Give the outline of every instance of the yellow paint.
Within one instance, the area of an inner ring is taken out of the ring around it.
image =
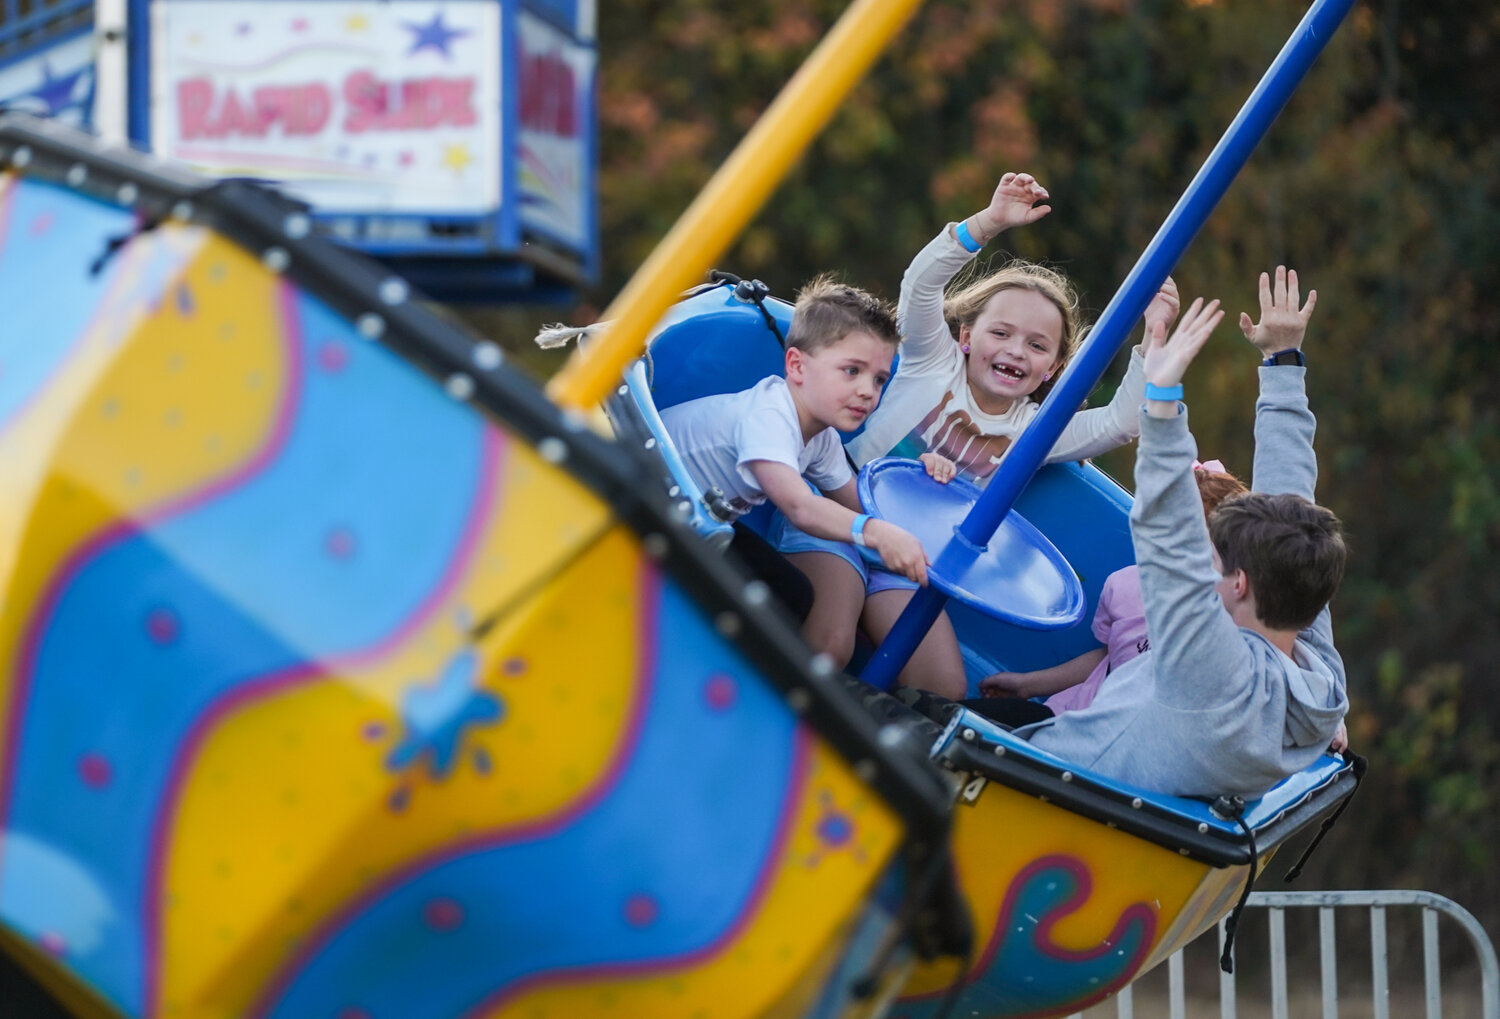
[[[548,387],[549,396],[564,406],[581,409],[594,405],[618,384],[624,368],[643,352],[646,335],[682,290],[698,282],[740,233],[841,102],[914,11],[920,0],[855,0],[728,159],[626,285],[601,318],[612,323],[598,342],[576,352]]]
[[[242,251],[200,229],[167,224],[122,248],[116,281],[72,355],[17,422],[0,436],[0,551],[0,660],[9,663],[1,676],[0,725],[5,724],[15,680],[19,643],[41,597],[78,546],[120,521],[141,518],[185,491],[195,490],[235,470],[265,444],[274,421],[286,369],[275,298],[275,280]],[[158,291],[139,287],[147,260],[166,251],[175,252],[197,307],[187,318],[170,297],[151,310]],[[258,377],[258,386],[238,383]]]
[[[873,884],[886,867],[901,837],[899,822],[884,804],[855,778],[846,763],[825,745],[815,742],[805,769],[805,779],[792,835],[774,867],[774,875],[759,909],[737,938],[697,964],[663,963],[656,971],[627,978],[567,979],[535,986],[487,1014],[489,1019],[571,1019],[582,1016],[652,1019],[673,1016],[725,1019],[732,1017],[800,1017],[820,993]],[[821,843],[815,829],[830,804],[853,820],[856,834],[849,845],[833,849]]]
[[[495,577],[477,566],[458,595],[401,647],[379,660],[333,663],[333,678],[298,685],[246,705],[217,724],[197,755],[179,801],[169,859],[162,1005],[195,1016],[238,1016],[318,925],[387,875],[466,839],[505,832],[553,819],[594,788],[614,760],[637,700],[637,610],[641,557],[634,539],[617,527],[506,617],[480,645],[482,687],[500,697],[506,711],[499,723],[470,729],[451,773],[439,780],[429,776],[425,760],[402,772],[391,773],[383,762],[401,735],[400,695],[413,682],[430,683],[454,654],[467,646],[467,631],[454,623],[455,610],[496,587]],[[391,809],[391,795],[405,789],[405,809]],[[476,749],[489,755],[488,773],[475,764]],[[384,730],[372,739],[372,723]]]
[[[952,845],[962,887],[976,933],[976,960],[987,949],[1012,880],[1024,868],[1046,856],[1063,855],[1079,859],[1094,879],[1087,897],[1074,912],[1059,918],[1049,933],[1058,947],[1077,952],[1096,950],[1112,931],[1126,909],[1141,902],[1155,911],[1158,922],[1150,947],[1156,947],[1181,913],[1191,909],[1201,896],[1214,893],[1225,873],[1159,846],[992,782],[973,807],[956,806]],[[902,994],[926,994],[948,987],[956,975],[957,963],[950,959],[922,964]]]

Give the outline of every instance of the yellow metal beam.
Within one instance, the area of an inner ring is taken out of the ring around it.
[[[562,406],[581,409],[593,406],[618,384],[623,369],[642,353],[648,333],[682,291],[699,282],[759,209],[841,102],[922,0],[855,0],[711,180],[601,316],[612,323],[588,350],[578,349],[547,387],[550,397]]]

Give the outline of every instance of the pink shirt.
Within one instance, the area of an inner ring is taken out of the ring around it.
[[[1093,701],[1100,687],[1109,673],[1149,649],[1143,600],[1138,568],[1133,564],[1111,574],[1104,583],[1092,625],[1093,634],[1106,648],[1106,655],[1083,682],[1058,692],[1044,702],[1055,714],[1086,707]]]

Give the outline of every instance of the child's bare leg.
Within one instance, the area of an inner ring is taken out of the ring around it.
[[[928,691],[953,700],[961,700],[966,696],[967,684],[960,648],[954,629],[946,613],[941,613],[898,677],[900,685]],[[877,645],[886,637],[915,592],[898,589],[889,589],[871,594],[866,601],[862,621],[865,631]]]
[[[803,637],[814,650],[828,654],[839,669],[845,668],[853,654],[858,624],[865,599],[865,581],[850,563],[830,552],[810,551],[786,554],[786,559],[806,575],[813,586],[813,605],[802,627]]]

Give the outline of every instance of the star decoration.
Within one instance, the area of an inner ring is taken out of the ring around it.
[[[429,773],[440,779],[452,769],[465,733],[473,726],[495,724],[504,716],[504,708],[499,698],[475,685],[479,662],[473,649],[467,649],[454,656],[435,683],[428,685],[414,685],[405,693],[402,704],[403,736],[386,757],[386,768],[395,771],[407,769],[423,756],[429,756]]]
[[[473,161],[473,157],[466,145],[459,143],[445,145],[442,163],[454,171],[456,175],[461,175]]]
[[[356,13],[349,16],[345,21],[345,30],[352,33],[359,32],[364,32],[368,30],[370,24],[368,18],[361,14]]]
[[[49,62],[44,59],[42,67],[43,83],[29,95],[42,101],[47,106],[46,115],[51,116],[78,102],[80,98],[76,95],[80,81],[91,73],[87,66],[70,74],[58,76],[54,74]]]
[[[424,25],[410,22],[403,22],[403,26],[415,34],[412,46],[407,55],[411,56],[424,49],[432,49],[438,51],[446,60],[452,57],[449,47],[453,40],[470,35],[470,31],[466,29],[451,29],[444,24],[444,13],[438,12],[430,23]]]

